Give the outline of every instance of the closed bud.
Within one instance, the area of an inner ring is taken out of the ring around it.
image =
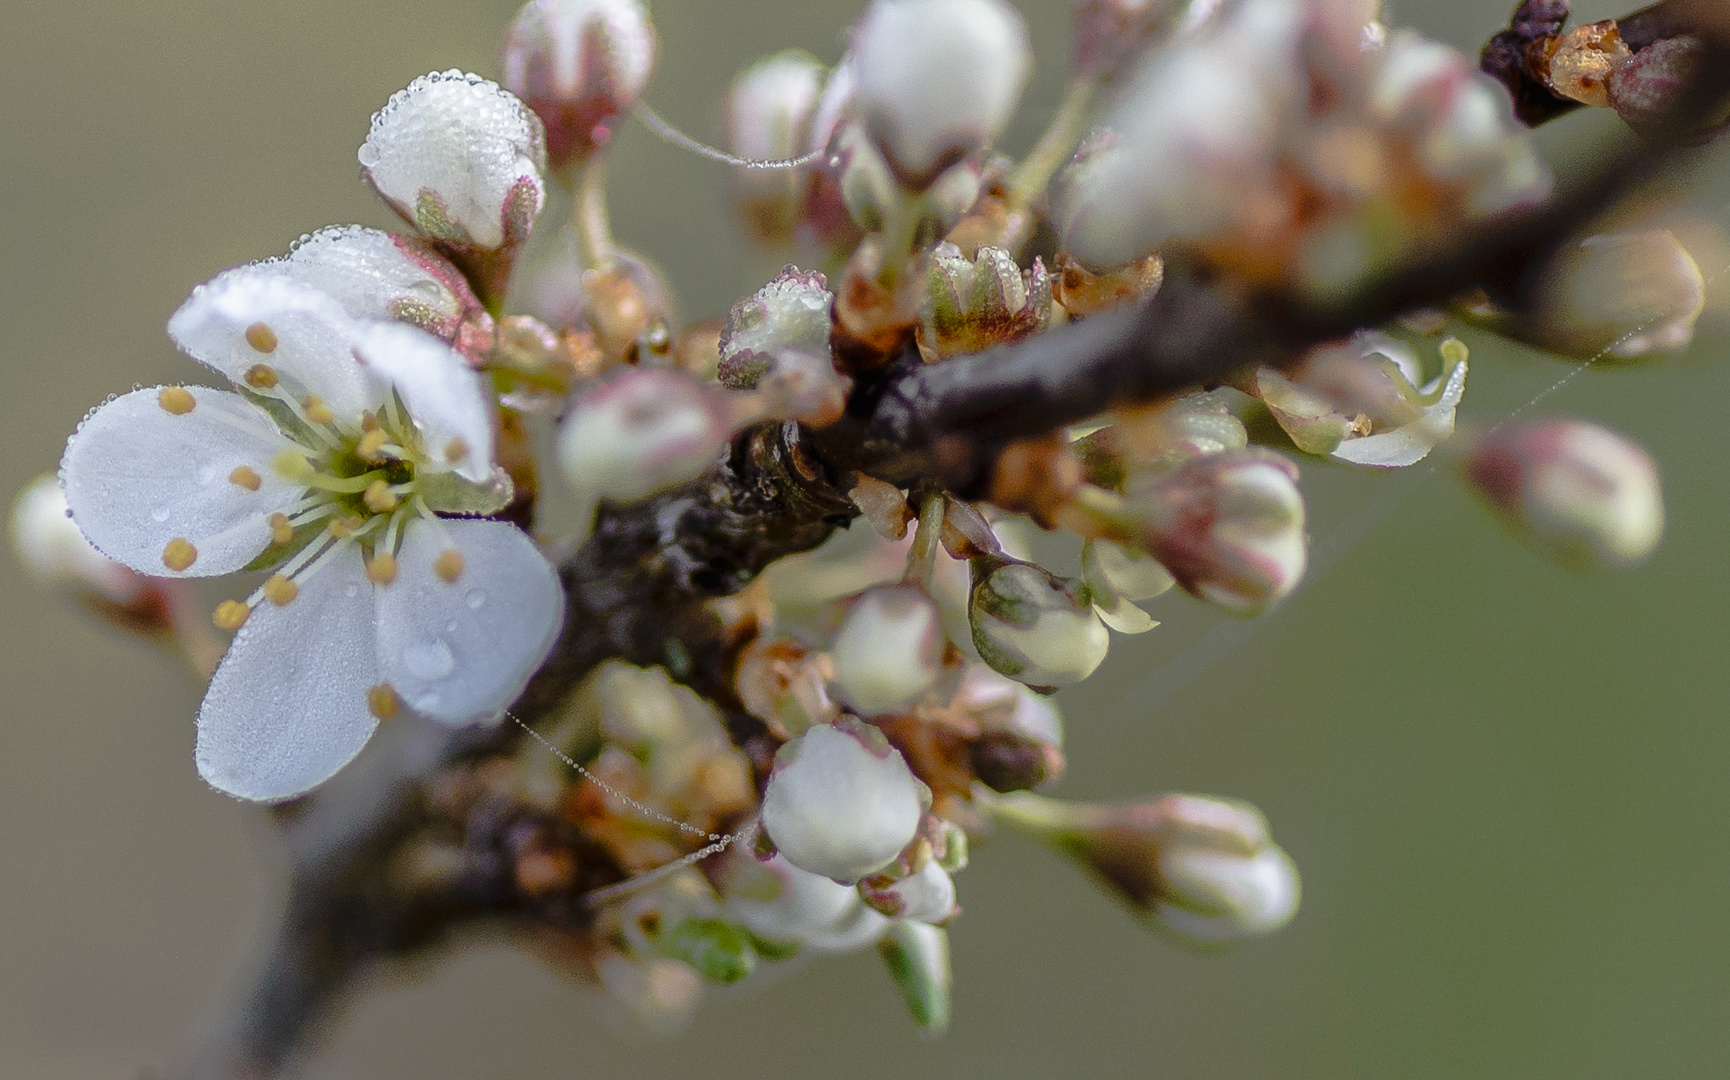
[[[630,500],[691,479],[715,462],[732,432],[729,404],[722,392],[702,385],[682,373],[656,368],[627,368],[578,399],[561,424],[556,447],[558,463],[568,484],[587,501],[603,498]]]
[[[1466,480],[1494,508],[1508,529],[1543,555],[1565,568],[1582,571],[1629,568],[1643,562],[1655,549],[1664,529],[1664,513],[1657,469],[1645,451],[1624,437],[1587,421],[1548,419],[1505,428],[1490,435],[1463,463]]]
[[[827,356],[830,349],[833,295],[827,288],[827,278],[819,271],[802,271],[788,264],[777,277],[752,295],[733,305],[720,338],[720,381],[731,390],[753,389],[769,369],[778,351],[795,350]]]
[[[1075,0],[1071,49],[1072,74],[1078,79],[1109,81],[1186,7],[1174,0]]]
[[[734,78],[724,107],[729,147],[736,156],[752,160],[781,160],[799,156],[805,151],[825,79],[825,69],[813,56],[801,50],[788,50],[757,61]],[[787,243],[792,240],[809,174],[808,168],[772,170],[742,168],[735,170],[734,182],[741,199],[742,218],[752,237],[764,243]]]
[[[1021,17],[1005,0],[874,0],[855,28],[850,50],[856,79],[852,107],[907,189],[923,190],[951,165],[980,153],[995,142],[1013,114],[1031,67],[1031,50]]]
[[[1018,340],[1048,328],[1051,316],[1052,281],[1037,257],[1031,270],[1024,272],[1009,252],[999,247],[981,247],[974,259],[967,259],[954,244],[940,243],[931,255],[918,335],[919,346],[928,361],[937,361]]]
[[[1265,818],[1255,807],[1240,801],[1184,794],[1110,804],[1071,804],[1020,793],[992,804],[997,821],[1046,843],[1086,869],[1132,909],[1185,938],[1202,944],[1268,934],[1288,923],[1298,908],[1300,886],[1296,866],[1270,838]]]
[[[978,780],[997,792],[1035,789],[1059,778],[1067,767],[1062,751],[1062,721],[1054,701],[982,664],[969,665],[950,704],[950,710],[977,725],[981,733],[968,743],[969,762]]]
[[[1194,393],[1152,408],[1125,410],[1115,422],[1075,444],[1082,455],[1088,480],[1111,489],[1121,487],[1131,475],[1168,472],[1197,457],[1242,449],[1248,444],[1248,431],[1216,393]]]
[[[902,877],[874,876],[860,882],[857,889],[867,905],[890,918],[912,920],[933,925],[943,923],[956,913],[956,892],[952,877],[936,859],[928,859],[919,870]]]
[[[833,142],[832,167],[837,195],[854,224],[865,231],[876,231],[884,228],[891,211],[899,202],[899,193],[889,164],[871,141],[860,124],[849,122],[840,128]]]
[[[134,599],[145,582],[138,574],[105,556],[94,547],[72,519],[58,477],[46,473],[22,489],[12,507],[10,526],[15,553],[29,575],[44,585],[69,587],[75,591],[109,603],[122,604]]]
[[[845,718],[835,724],[815,726],[784,745],[778,753],[762,802],[762,827],[781,855],[795,867],[849,884],[885,868],[914,838],[930,795],[902,758],[878,730],[855,719]]]
[[[924,592],[910,586],[890,586],[868,590],[847,610],[830,648],[835,670],[834,686],[840,698],[865,717],[903,711],[935,685],[941,671],[944,639],[938,607]]]
[[[1691,341],[1696,320],[1705,307],[1705,281],[1692,255],[1666,230],[1647,230],[1590,237],[1561,251],[1540,280],[1534,328],[1547,345],[1585,357],[1606,354],[1624,359],[1683,347]]]
[[[984,662],[1001,673],[1032,687],[1053,688],[1087,679],[1104,659],[1109,647],[1109,633],[1098,618],[1081,582],[1056,576],[1033,564],[979,559],[974,562],[974,582],[969,601],[969,618],[974,644]]]
[[[423,76],[398,93],[373,117],[371,131],[358,154],[363,176],[394,211],[432,241],[468,275],[484,301],[502,295],[515,252],[527,238],[544,202],[545,136],[540,120],[517,98],[490,81],[455,70]]]
[[[804,947],[823,952],[845,952],[866,946],[880,937],[889,924],[886,918],[863,903],[857,890],[822,875],[800,869],[779,854],[762,863],[747,856],[734,856],[728,864],[724,879],[725,909],[762,940]]]
[[[655,63],[658,42],[646,8],[639,0],[533,0],[522,8],[505,33],[501,55],[504,86],[528,104],[544,122],[549,162],[555,170],[585,158],[607,143],[616,117],[632,108],[642,95]]]
[[[1690,34],[1657,40],[1611,71],[1604,84],[1608,103],[1631,129],[1648,139],[1689,142],[1699,140],[1730,121],[1723,95],[1701,95],[1692,92],[1708,64],[1709,50],[1703,40]]]

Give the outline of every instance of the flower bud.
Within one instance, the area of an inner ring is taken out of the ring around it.
[[[805,151],[825,79],[825,69],[813,56],[801,50],[787,50],[758,61],[735,77],[724,107],[729,146],[735,155],[752,160],[778,160],[796,157]],[[740,195],[742,217],[750,236],[762,242],[789,243],[792,239],[810,174],[807,168],[771,170],[736,168],[733,181]]]
[[[919,348],[928,361],[937,361],[1014,341],[1047,329],[1051,316],[1051,282],[1042,262],[1036,258],[1032,269],[1024,273],[1008,250],[982,246],[973,260],[966,259],[955,245],[942,242],[931,255],[918,335]]]
[[[1076,446],[1083,458],[1088,479],[1097,485],[1119,489],[1131,474],[1167,473],[1196,457],[1241,449],[1248,445],[1248,431],[1216,393],[1194,393],[1157,406],[1122,411],[1117,422],[1077,442]]]
[[[63,585],[113,603],[124,603],[135,597],[144,582],[139,575],[97,551],[73,521],[58,477],[44,473],[23,489],[13,504],[10,523],[14,550],[28,574],[44,585]]]
[[[1044,842],[1081,865],[1133,909],[1194,942],[1216,942],[1271,933],[1286,924],[1297,911],[1300,889],[1296,866],[1270,838],[1265,818],[1255,807],[1241,801],[1182,794],[1111,804],[1072,804],[1019,793],[991,804],[998,821]]]
[[[532,0],[521,9],[504,34],[501,56],[504,86],[530,106],[545,124],[548,160],[555,170],[582,160],[607,143],[616,117],[634,106],[644,90],[656,61],[657,41],[647,10],[639,0]]]
[[[1564,419],[1548,419],[1505,428],[1491,434],[1467,459],[1462,467],[1469,484],[1489,502],[1512,533],[1549,559],[1571,570],[1627,569],[1642,562],[1654,551],[1663,531],[1664,513],[1657,469],[1645,451],[1622,436],[1591,423]]]
[[[850,884],[889,865],[917,833],[929,792],[877,729],[849,717],[834,724],[815,726],[780,749],[763,798],[761,817],[763,828],[780,853],[795,867]]]
[[[968,742],[969,763],[978,780],[998,792],[1036,789],[1059,778],[1067,765],[1060,748],[1062,743],[1061,717],[1053,701],[980,663],[968,667],[949,706],[951,712],[978,726],[980,734]]]
[[[522,102],[490,81],[454,70],[422,76],[394,95],[373,118],[370,134],[358,153],[363,176],[394,211],[432,241],[470,275],[483,299],[502,294],[514,252],[526,239],[544,203],[545,136],[540,120]]]
[[[1005,0],[874,0],[855,27],[850,51],[856,80],[852,108],[908,189],[923,190],[946,168],[991,146],[1008,124],[1031,68],[1031,50],[1021,16]]]
[[[562,423],[557,442],[557,461],[569,485],[587,501],[602,498],[630,500],[693,478],[716,461],[732,432],[729,404],[721,392],[701,385],[682,373],[656,368],[628,368],[577,399]]]
[[[900,920],[891,923],[887,934],[879,941],[878,949],[902,993],[914,1021],[924,1030],[936,1033],[946,1029],[950,1019],[952,978],[947,931],[921,922]]]
[[[1107,626],[1120,633],[1135,634],[1146,632],[1159,625],[1135,602],[1159,596],[1176,584],[1171,574],[1153,558],[1124,548],[1107,540],[1090,538],[1083,544],[1082,557],[1083,577],[1093,597],[1096,612]]]
[[[735,690],[748,713],[764,721],[779,737],[788,738],[816,724],[833,722],[839,715],[839,709],[830,697],[825,674],[833,670],[827,658],[790,639],[759,636],[741,654],[735,679]]]
[[[937,605],[921,590],[907,586],[873,588],[862,595],[846,613],[830,648],[835,668],[834,686],[840,698],[865,717],[902,711],[934,686],[941,671],[944,639]]]
[[[1704,309],[1706,284],[1693,257],[1667,230],[1644,231],[1593,236],[1565,248],[1544,273],[1539,285],[1535,329],[1546,344],[1577,355],[1608,355],[1625,358],[1684,347],[1692,338],[1695,321]]]
[[[865,946],[880,937],[889,924],[886,918],[863,903],[857,889],[795,866],[780,853],[762,864],[747,856],[737,857],[729,864],[725,880],[726,910],[760,938],[773,942],[804,946],[823,952],[846,952]]]
[[[1648,140],[1696,141],[1729,121],[1723,101],[1691,93],[1707,64],[1709,52],[1703,40],[1689,34],[1657,40],[1614,69],[1604,83],[1609,104],[1629,127]]]
[[[867,905],[890,918],[911,920],[935,925],[943,923],[956,913],[956,892],[952,877],[936,859],[928,859],[918,871],[903,877],[892,879],[886,876],[871,877],[860,882],[857,889]]]
[[[1058,577],[1033,564],[1020,562],[993,562],[982,559],[974,562],[974,583],[969,601],[969,617],[973,641],[982,659],[1000,673],[1037,688],[1053,688],[1085,679],[1101,664],[1109,648],[1109,633],[1096,615],[1080,581]]]
[[[1077,0],[1074,6],[1071,58],[1072,73],[1076,79],[1108,81],[1141,51],[1183,6],[1173,0]]]
[[[1143,484],[1128,495],[1141,519],[1146,549],[1167,568],[1186,591],[1236,614],[1253,615],[1292,592],[1301,578],[1307,561],[1304,503],[1296,485],[1298,470],[1289,460],[1266,449],[1244,449],[1196,458],[1172,473]]]
[[[736,390],[752,389],[769,369],[777,351],[798,350],[828,356],[830,348],[833,294],[827,290],[826,276],[816,271],[806,272],[788,264],[775,279],[731,308],[720,341],[721,361],[719,375],[723,385]]]

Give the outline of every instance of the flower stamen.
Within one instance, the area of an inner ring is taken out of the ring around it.
[[[213,623],[220,629],[232,632],[238,631],[250,616],[252,609],[247,603],[233,600],[225,600],[214,610]]]
[[[259,491],[262,485],[262,478],[257,471],[246,465],[242,465],[235,468],[229,475],[230,482],[249,491],[255,492]]]
[[[391,719],[400,711],[401,701],[394,689],[388,684],[379,684],[370,688],[367,693],[367,704],[369,713],[377,719],[383,721]]]
[[[190,568],[197,559],[197,550],[189,540],[183,537],[174,537],[165,547],[161,558],[164,565],[173,572],[182,572]]]
[[[268,354],[273,353],[278,345],[277,336],[269,326],[262,322],[256,322],[245,328],[244,337],[248,345],[259,353]]]
[[[161,388],[158,395],[158,403],[163,410],[171,415],[179,416],[191,413],[196,407],[196,399],[186,387],[173,386]]]

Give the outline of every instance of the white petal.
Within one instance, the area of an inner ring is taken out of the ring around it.
[[[491,480],[495,461],[492,416],[481,376],[452,348],[426,333],[398,324],[373,322],[362,331],[355,353],[357,359],[393,386],[434,462],[449,463],[459,475],[481,484]]]
[[[1453,366],[1435,404],[1425,407],[1420,418],[1391,431],[1344,441],[1331,452],[1334,458],[1358,465],[1383,468],[1402,468],[1423,459],[1439,443],[1453,434],[1457,407],[1463,395],[1467,364],[1462,361]],[[1438,379],[1423,388],[1425,393],[1436,393]]]
[[[552,567],[528,537],[510,524],[484,520],[441,520],[435,523],[417,519],[406,527],[398,555],[399,571],[395,584],[377,589],[378,659],[384,677],[410,707],[431,718],[451,725],[493,719],[516,698],[555,642],[562,622],[564,597]],[[449,549],[461,555],[461,573],[452,584],[438,577],[433,564]]]
[[[197,289],[169,321],[169,333],[187,354],[241,385],[253,365],[264,364],[277,371],[283,387],[297,398],[318,395],[343,425],[357,425],[361,412],[378,407],[384,399],[384,383],[355,363],[351,354],[359,327],[336,299],[292,279],[278,264],[264,263],[229,270]],[[247,338],[259,338],[258,327],[266,328],[273,345],[263,352]]]
[[[380,682],[374,657],[372,587],[366,578],[358,544],[344,543],[299,578],[299,596],[284,608],[262,603],[239,631],[212,680],[198,716],[197,766],[207,783],[231,795],[258,801],[274,801],[300,794],[324,781],[357,755],[378,723],[368,709],[368,691]]]
[[[475,303],[468,286],[454,267],[437,256],[417,248],[414,241],[379,230],[356,226],[330,227],[301,238],[285,259],[269,264],[284,271],[296,281],[330,295],[357,319],[405,321],[449,339],[466,308]]]
[[[280,433],[265,414],[235,393],[187,386],[197,407],[179,416],[161,406],[162,388],[136,389],[95,409],[69,440],[60,475],[75,520],[96,549],[132,569],[157,576],[214,576],[240,570],[270,544],[269,515],[295,503],[306,489],[283,480],[271,467],[274,456],[297,445]],[[178,538],[191,543],[197,555],[193,562],[178,573],[163,563],[166,546]],[[243,465],[256,475],[260,487],[254,492],[230,478]]]

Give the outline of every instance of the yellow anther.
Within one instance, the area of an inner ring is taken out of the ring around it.
[[[279,475],[291,481],[303,483],[308,482],[314,474],[314,469],[303,453],[290,449],[286,449],[277,453],[272,460],[272,468]]]
[[[309,422],[320,425],[327,425],[334,422],[334,414],[318,395],[309,395],[301,403]]]
[[[247,369],[242,377],[248,386],[255,389],[264,390],[272,389],[278,385],[279,379],[277,371],[269,365],[263,364],[254,364]]]
[[[387,513],[395,509],[398,504],[398,497],[391,491],[387,482],[381,479],[373,481],[362,494],[362,502],[375,513]]]
[[[238,631],[247,620],[252,609],[244,603],[232,600],[228,600],[221,603],[214,612],[213,621],[218,628],[228,631]]]
[[[294,536],[294,530],[285,514],[279,512],[271,514],[268,520],[273,544],[282,545],[291,542]]]
[[[466,441],[459,436],[451,439],[444,449],[443,454],[447,463],[456,464],[465,460],[469,455],[470,449]]]
[[[364,520],[358,516],[351,516],[342,518],[333,518],[327,527],[330,534],[337,539],[344,539],[349,537],[364,524]]]
[[[401,708],[400,698],[389,684],[379,684],[370,688],[367,693],[367,707],[372,716],[382,721],[391,719]]]
[[[433,570],[440,580],[448,584],[455,584],[461,577],[464,571],[464,559],[460,552],[454,549],[446,549],[433,561]]]
[[[363,434],[356,446],[356,454],[364,460],[375,462],[383,460],[382,449],[388,441],[385,431],[375,428]]]
[[[274,575],[265,582],[262,588],[265,595],[274,606],[285,607],[297,598],[299,590],[295,582],[279,573]]]
[[[159,404],[164,411],[176,416],[185,415],[193,411],[198,403],[190,391],[183,387],[175,386],[162,388],[157,396]]]
[[[388,586],[395,582],[398,572],[397,558],[389,552],[379,552],[367,563],[366,572],[370,581],[381,586]]]
[[[255,322],[246,328],[244,336],[249,346],[258,352],[266,354],[273,353],[278,345],[277,336],[269,326],[261,322]]]
[[[366,411],[362,413],[361,428],[363,432],[370,432],[379,429],[379,422],[376,414],[370,411]]]
[[[183,572],[195,563],[197,556],[196,548],[186,538],[176,537],[166,545],[161,558],[164,565],[173,572]]]
[[[229,475],[229,480],[236,485],[254,492],[259,491],[262,485],[262,478],[258,472],[248,466],[243,465],[235,468]]]

